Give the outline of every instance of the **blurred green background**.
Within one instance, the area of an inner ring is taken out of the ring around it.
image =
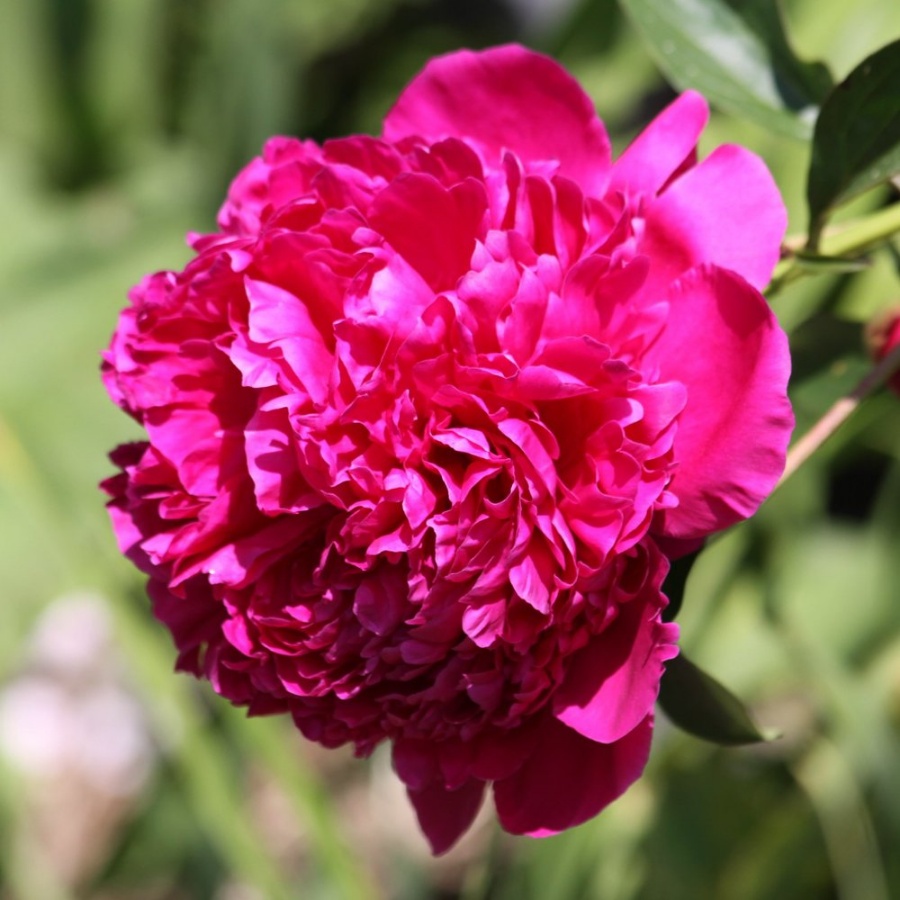
[[[488,812],[461,845],[441,860],[430,860],[384,752],[366,764],[304,743],[284,721],[246,719],[189,678],[170,674],[174,658],[166,632],[149,617],[140,578],[115,550],[96,483],[111,472],[106,451],[138,433],[105,396],[98,380],[98,362],[130,285],[145,272],[186,262],[185,231],[209,231],[228,180],[274,132],[323,138],[379,128],[380,119],[407,80],[436,52],[517,40],[554,54],[584,83],[620,148],[673,96],[613,0],[4,0],[0,5],[0,896],[4,900],[223,900],[359,898],[742,900],[800,898],[887,900],[900,892],[900,400],[886,391],[870,400],[833,442],[772,498],[757,518],[714,542],[692,572],[680,620],[686,652],[748,701],[760,723],[781,729],[782,739],[761,747],[722,751],[660,724],[647,777],[593,822],[555,839],[532,841],[499,835]],[[794,398],[802,430],[865,371],[861,324],[900,299],[896,255],[885,250],[862,275],[822,277],[794,284],[773,301],[797,353]],[[900,4],[879,0],[796,0],[785,5],[790,34],[801,55],[825,59],[840,79],[864,56],[900,34]],[[802,232],[807,146],[716,114],[701,147],[742,142],[767,159],[791,209],[791,231]]]

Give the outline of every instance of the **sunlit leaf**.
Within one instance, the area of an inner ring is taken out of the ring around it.
[[[754,120],[765,127],[794,138],[805,140],[810,136],[818,106],[831,84],[830,74],[822,64],[799,61],[788,44],[776,0],[620,0],[665,75],[680,89],[694,88],[727,112]]]
[[[822,227],[831,210],[869,189],[889,181],[900,174],[900,39],[884,47],[864,60],[826,98],[815,127],[812,156],[807,185],[807,197],[812,225],[810,245],[815,248]]]

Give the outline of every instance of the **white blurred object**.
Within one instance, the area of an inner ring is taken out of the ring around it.
[[[64,675],[83,676],[93,672],[101,673],[109,670],[114,649],[111,617],[104,597],[85,591],[65,595],[50,604],[39,618],[29,644],[29,659],[34,665]]]
[[[264,896],[254,887],[242,883],[234,882],[228,882],[222,886],[216,891],[215,900],[265,900]]]
[[[155,754],[144,712],[123,681],[123,673],[114,644],[111,617],[105,601],[97,595],[80,593],[67,595],[53,602],[39,619],[26,649],[24,670],[0,691],[0,751],[12,766],[34,778],[56,779],[63,776],[88,784],[92,790],[114,797],[129,797],[140,792],[151,773]]]
[[[577,0],[506,0],[507,5],[511,7],[520,20],[529,30],[536,31],[552,27],[563,21],[576,5]]]
[[[116,646],[112,617],[107,601],[97,594],[79,593],[62,596],[50,604],[38,620],[26,645],[20,667],[0,689],[0,758],[8,769],[22,776],[16,786],[19,807],[13,839],[32,847],[63,885],[75,887],[85,883],[110,854],[123,823],[132,816],[153,774],[158,753],[145,712],[128,683],[127,672]]]

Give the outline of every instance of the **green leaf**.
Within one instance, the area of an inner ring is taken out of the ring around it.
[[[860,358],[863,354],[863,330],[860,323],[841,318],[829,312],[820,312],[812,316],[797,327],[790,336],[792,367],[791,381],[794,388],[825,371],[831,372],[836,364],[843,363]]]
[[[721,745],[738,745],[762,742],[773,739],[776,735],[761,731],[755,724],[741,701],[717,681],[689,661],[684,655],[680,655],[667,663],[660,690],[659,703],[673,723],[696,737]]]
[[[818,106],[830,88],[832,81],[827,69],[819,63],[807,63],[798,59],[788,43],[776,0],[619,0],[664,73],[679,89],[694,88],[727,112],[754,120],[762,126],[793,138],[805,140],[810,137]]]
[[[682,606],[685,589],[688,577],[693,566],[699,555],[700,549],[694,552],[673,561],[668,574],[663,585],[663,590],[669,602],[662,615],[663,621],[670,622],[675,619]]]
[[[871,188],[891,180],[900,174],[900,39],[884,47],[858,65],[847,78],[833,89],[824,102],[814,132],[811,162],[807,182],[807,197],[811,222],[810,247],[815,248],[826,218],[831,210]]]
[[[870,268],[871,264],[868,259],[862,258],[856,259],[805,252],[800,252],[795,257],[795,264],[800,271],[813,275],[840,274],[851,274],[860,272]]]

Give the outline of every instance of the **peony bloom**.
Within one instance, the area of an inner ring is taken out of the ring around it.
[[[880,362],[893,352],[900,342],[900,307],[893,307],[883,312],[868,324],[865,330],[865,337],[870,356],[875,363]],[[888,379],[887,384],[896,394],[900,395],[900,371],[895,371]]]
[[[387,116],[381,138],[356,136],[323,144],[277,137],[237,176],[218,218],[218,233],[189,238],[196,255],[181,272],[153,273],[134,289],[103,362],[107,391],[146,429],[147,441],[119,447],[111,456],[121,472],[104,484],[121,549],[147,574],[155,614],[175,636],[179,668],[208,679],[216,691],[254,714],[289,713],[304,736],[332,747],[351,742],[362,757],[385,739],[433,851],[446,851],[470,825],[490,783],[502,827],[518,834],[550,835],[591,818],[639,777],[647,759],[661,673],[676,650],[677,626],[662,621],[667,560],[756,511],[781,472],[793,417],[785,394],[790,362],[786,340],[761,294],[778,256],[786,213],[765,165],[745,149],[724,145],[698,163],[695,147],[709,111],[695,92],[678,97],[614,162],[603,124],[577,83],[553,61],[515,45],[436,58],[414,79]]]

